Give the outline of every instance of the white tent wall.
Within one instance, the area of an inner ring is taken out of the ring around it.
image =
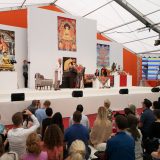
[[[25,59],[27,59],[28,52],[27,49],[27,30],[23,28],[16,27],[5,25],[0,25],[0,29],[4,30],[13,31],[15,32],[15,58],[17,62],[15,65],[15,70],[17,73],[17,81],[18,79],[17,86],[18,88],[22,88],[24,87],[23,78],[23,69],[22,71],[23,61]]]
[[[77,63],[79,63],[86,67],[86,73],[94,73],[94,72],[96,68],[96,43],[97,41],[96,36],[97,32],[96,27],[96,21],[77,17],[74,17],[66,14],[62,14],[55,12],[37,8],[32,7],[28,9],[28,57],[31,62],[30,67],[29,80],[29,84],[30,88],[34,88],[35,84],[34,77],[36,72],[37,73],[38,72],[42,74],[47,78],[52,78],[53,80],[54,69],[56,65],[57,59],[60,57],[73,57],[77,58]],[[76,19],[76,27],[77,47],[77,51],[75,52],[61,51],[58,50],[57,21],[57,16],[60,16],[69,18]]]

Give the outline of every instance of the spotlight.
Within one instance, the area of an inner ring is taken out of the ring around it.
[[[156,40],[155,41],[154,46],[156,46],[160,45],[160,39]]]

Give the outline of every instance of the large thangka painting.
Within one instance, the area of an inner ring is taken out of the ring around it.
[[[75,52],[77,50],[76,41],[76,20],[68,18],[66,18],[58,16],[58,49],[60,50],[67,51],[71,51]]]
[[[0,70],[13,70],[14,68],[13,64],[15,63],[15,33],[14,31],[2,30],[0,28]]]
[[[109,67],[110,63],[109,62],[109,56],[110,46],[105,44],[97,44],[97,68],[102,68],[104,66],[105,67]]]

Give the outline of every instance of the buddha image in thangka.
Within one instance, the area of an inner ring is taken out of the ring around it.
[[[77,50],[76,41],[76,20],[62,17],[58,17],[58,48],[59,50],[68,51],[75,51]]]

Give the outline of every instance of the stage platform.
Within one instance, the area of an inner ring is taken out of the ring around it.
[[[111,109],[114,110],[120,110],[126,107],[129,103],[133,103],[137,106],[141,107],[141,102],[142,102],[144,98],[148,98],[153,101],[158,99],[160,95],[159,93],[152,93],[151,91],[151,87],[129,87],[129,94],[125,95],[121,95],[119,94],[119,90],[126,87],[114,88],[115,87],[111,88],[101,89],[88,88],[82,89],[83,91],[83,97],[77,98],[73,98],[72,95],[72,91],[78,89],[61,89],[60,91],[48,90],[37,90],[27,89],[7,90],[0,91],[0,113],[2,117],[2,123],[7,124],[11,124],[11,117],[15,112],[20,111],[21,111],[31,104],[32,99],[37,99],[41,100],[41,104],[42,103],[47,99],[51,101],[51,105],[54,113],[57,112],[61,112],[63,117],[70,117],[75,110],[77,104],[82,104],[84,107],[84,112],[86,115],[98,113],[97,112],[98,107],[103,105],[104,100],[107,98],[111,101]],[[11,93],[24,93],[25,95],[25,100],[23,101],[19,101],[11,102]]]

